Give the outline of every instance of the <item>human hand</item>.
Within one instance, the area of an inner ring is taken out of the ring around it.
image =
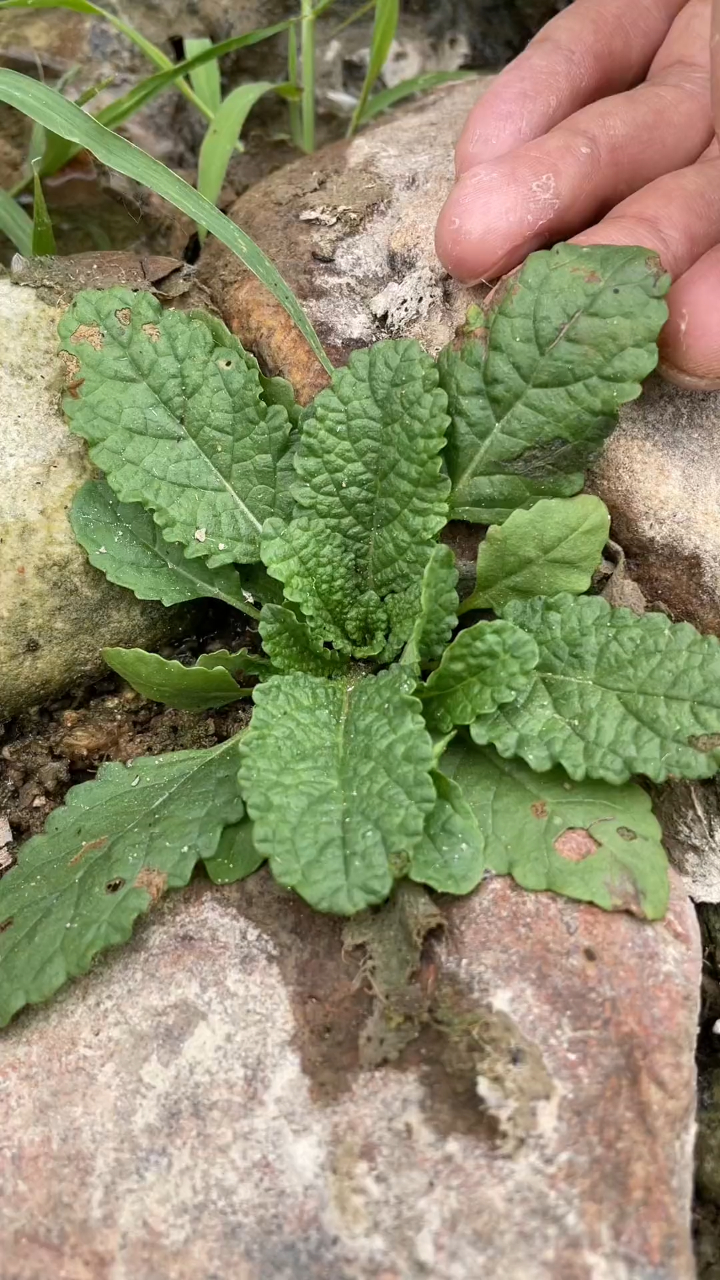
[[[655,250],[675,281],[669,295],[670,317],[661,337],[661,371],[672,380],[697,389],[720,388],[720,149],[714,134],[711,101],[711,0],[578,0],[552,20],[491,86],[470,113],[456,150],[457,181],[437,222],[436,245],[439,258],[451,273],[468,284],[500,276],[540,247],[571,237],[580,244],[635,244]],[[715,0],[713,49],[716,83],[720,85],[720,0]]]

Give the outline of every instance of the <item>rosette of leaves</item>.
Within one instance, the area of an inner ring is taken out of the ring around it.
[[[580,494],[585,466],[655,363],[668,280],[643,249],[561,247],[533,255],[435,362],[413,341],[387,341],[356,353],[302,412],[286,382],[266,378],[223,325],[204,314],[164,312],[151,296],[119,290],[80,294],[60,324],[62,348],[72,384],[67,416],[105,476],[79,491],[70,519],[94,566],[141,597],[173,603],[207,596],[244,611],[258,621],[256,652],[206,654],[192,667],[138,650],[106,650],[107,662],[145,696],[195,710],[245,698],[255,703],[248,729],[218,747],[103,767],[96,780],[76,787],[0,883],[0,1023],[87,968],[98,951],[127,937],[134,921],[165,888],[185,884],[199,862],[220,885],[239,880],[267,861],[273,876],[319,910],[347,916],[384,901],[402,876],[448,893],[468,894],[487,873],[510,874],[527,889],[549,890],[651,919],[664,915],[668,894],[666,860],[647,792],[632,778],[710,777],[720,765],[720,642],[657,614],[638,617],[587,593],[607,539],[610,517],[598,498]],[[461,602],[453,553],[441,536],[450,515],[490,523],[478,549],[476,586]]]

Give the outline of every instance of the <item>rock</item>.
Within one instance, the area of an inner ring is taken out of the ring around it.
[[[693,1059],[701,956],[694,913],[676,880],[668,920],[651,926],[549,895],[531,895],[498,878],[447,909],[448,929],[431,947],[421,974],[430,1009],[427,1025],[396,1061],[368,1072],[359,1067],[359,1035],[372,1007],[353,956],[341,955],[341,922],[312,913],[263,874],[220,891],[201,881],[160,908],[126,949],[111,956],[50,1006],[26,1013],[0,1037],[0,1159],[2,1280],[42,1280],[60,1272],[70,1280],[206,1280],[211,1276],[261,1280],[423,1280],[689,1280],[694,1275],[689,1234],[694,1088]]]
[[[32,290],[0,280],[0,402],[3,406],[0,481],[0,720],[100,674],[104,669],[100,645],[152,646],[187,627],[191,615],[185,606],[169,610],[153,602],[141,602],[130,592],[111,584],[88,563],[69,526],[67,512],[74,493],[92,473],[84,441],[70,435],[60,409],[61,370],[56,356],[58,311],[42,302]]]

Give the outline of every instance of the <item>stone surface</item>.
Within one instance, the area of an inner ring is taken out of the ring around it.
[[[66,515],[74,493],[92,473],[84,442],[70,435],[60,409],[62,377],[56,354],[58,311],[42,302],[33,290],[0,280],[0,402],[2,406],[0,468],[0,720],[102,672],[101,645],[153,645],[187,626],[190,615],[185,607],[166,611],[159,603],[138,601],[132,593],[109,583],[102,574],[90,566],[71,529]]]
[[[372,1004],[358,977],[358,955],[341,951],[341,922],[315,915],[262,874],[225,891],[200,882],[159,909],[128,948],[111,956],[46,1009],[28,1011],[0,1037],[0,1251],[3,1280],[231,1280],[472,1280],[692,1280],[689,1232],[694,1086],[693,1060],[700,958],[695,915],[676,881],[668,920],[651,926],[548,895],[531,895],[498,878],[447,910],[448,927],[424,956],[420,984],[428,997],[428,1024],[397,1061],[370,1072],[359,1069],[358,1037]]]

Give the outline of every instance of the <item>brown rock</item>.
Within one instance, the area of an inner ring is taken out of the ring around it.
[[[300,1280],[377,1280],[378,1275],[413,1280],[691,1280],[689,1226],[694,1087],[693,1060],[700,958],[694,913],[676,881],[668,920],[653,926],[547,895],[530,895],[499,878],[447,909],[448,926],[423,966],[429,1014],[420,1035],[393,1064],[362,1072],[358,1039],[372,1003],[358,979],[356,956],[341,955],[341,923],[310,911],[261,874],[245,884],[220,891],[200,882],[159,909],[134,940],[48,1007],[26,1013],[0,1037],[0,1186],[0,1251],[3,1280],[159,1280]]]

